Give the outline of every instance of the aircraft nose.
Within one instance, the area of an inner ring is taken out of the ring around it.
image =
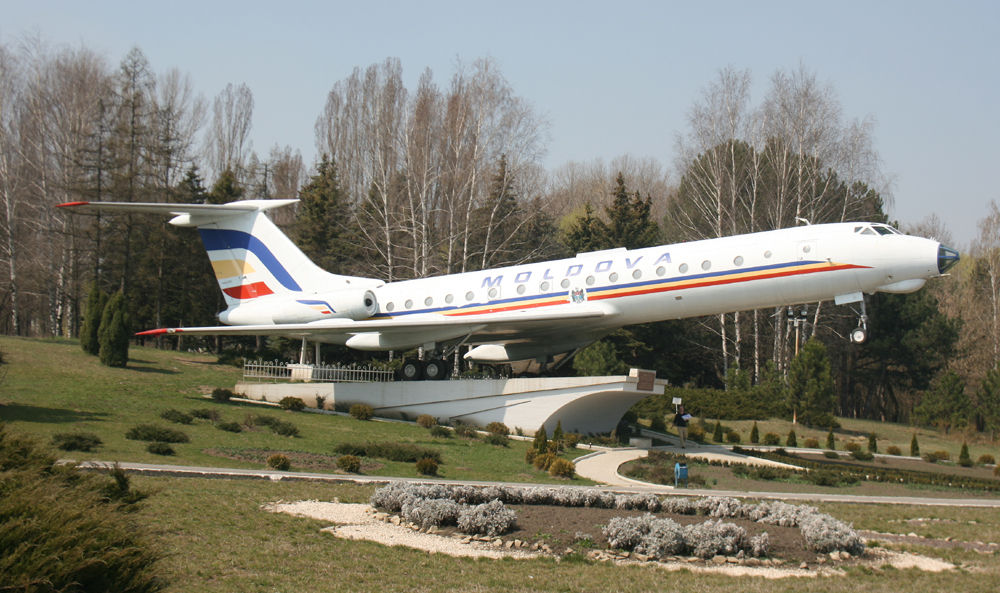
[[[948,270],[958,263],[960,257],[957,251],[946,246],[939,244],[938,251],[938,269],[940,274],[944,274]]]

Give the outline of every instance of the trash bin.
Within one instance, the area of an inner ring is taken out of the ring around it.
[[[680,483],[683,482],[685,487],[687,486],[688,478],[688,470],[687,465],[683,463],[677,462],[674,469],[675,487],[679,487]]]

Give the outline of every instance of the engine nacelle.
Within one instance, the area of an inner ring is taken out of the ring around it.
[[[285,304],[272,313],[272,321],[276,324],[299,323],[306,323],[323,319],[344,318],[355,320],[363,320],[371,317],[378,313],[378,304],[374,294],[371,290],[357,289],[349,289],[303,296]]]

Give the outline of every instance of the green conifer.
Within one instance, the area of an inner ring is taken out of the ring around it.
[[[104,309],[101,319],[101,323],[98,333],[100,346],[99,355],[102,364],[112,367],[123,367],[127,366],[129,342],[131,335],[130,322],[123,293],[119,290],[110,299]]]
[[[827,435],[826,440],[826,449],[831,450],[836,450],[835,442],[835,438],[832,425]]]
[[[916,432],[912,436],[910,447],[910,456],[915,457],[920,457],[920,450],[917,439]]]
[[[723,438],[723,433],[721,423],[722,422],[717,420],[713,432],[713,441],[718,442],[722,442]]]
[[[107,294],[100,290],[95,284],[91,288],[88,295],[85,314],[80,333],[80,340],[82,349],[89,354],[98,355],[100,350],[100,345],[98,335],[103,311],[107,303],[108,298]]]
[[[548,453],[548,441],[547,434],[544,424],[536,431],[532,447],[540,454]]]
[[[793,429],[788,432],[786,442],[786,446],[791,447],[797,447],[797,436],[794,429]]]
[[[758,426],[756,421],[755,421],[750,432],[750,443],[755,444],[759,444],[760,440]]]

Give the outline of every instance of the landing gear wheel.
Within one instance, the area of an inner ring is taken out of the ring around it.
[[[404,381],[415,381],[423,378],[424,372],[424,367],[422,363],[418,361],[404,361],[403,365],[400,367],[399,374],[400,379]]]
[[[448,376],[449,370],[447,362],[442,359],[432,359],[425,362],[424,369],[424,378],[428,380],[440,380],[444,379]]]
[[[859,326],[853,330],[850,334],[850,339],[852,343],[859,344],[864,343],[867,337],[867,333],[865,328]]]

